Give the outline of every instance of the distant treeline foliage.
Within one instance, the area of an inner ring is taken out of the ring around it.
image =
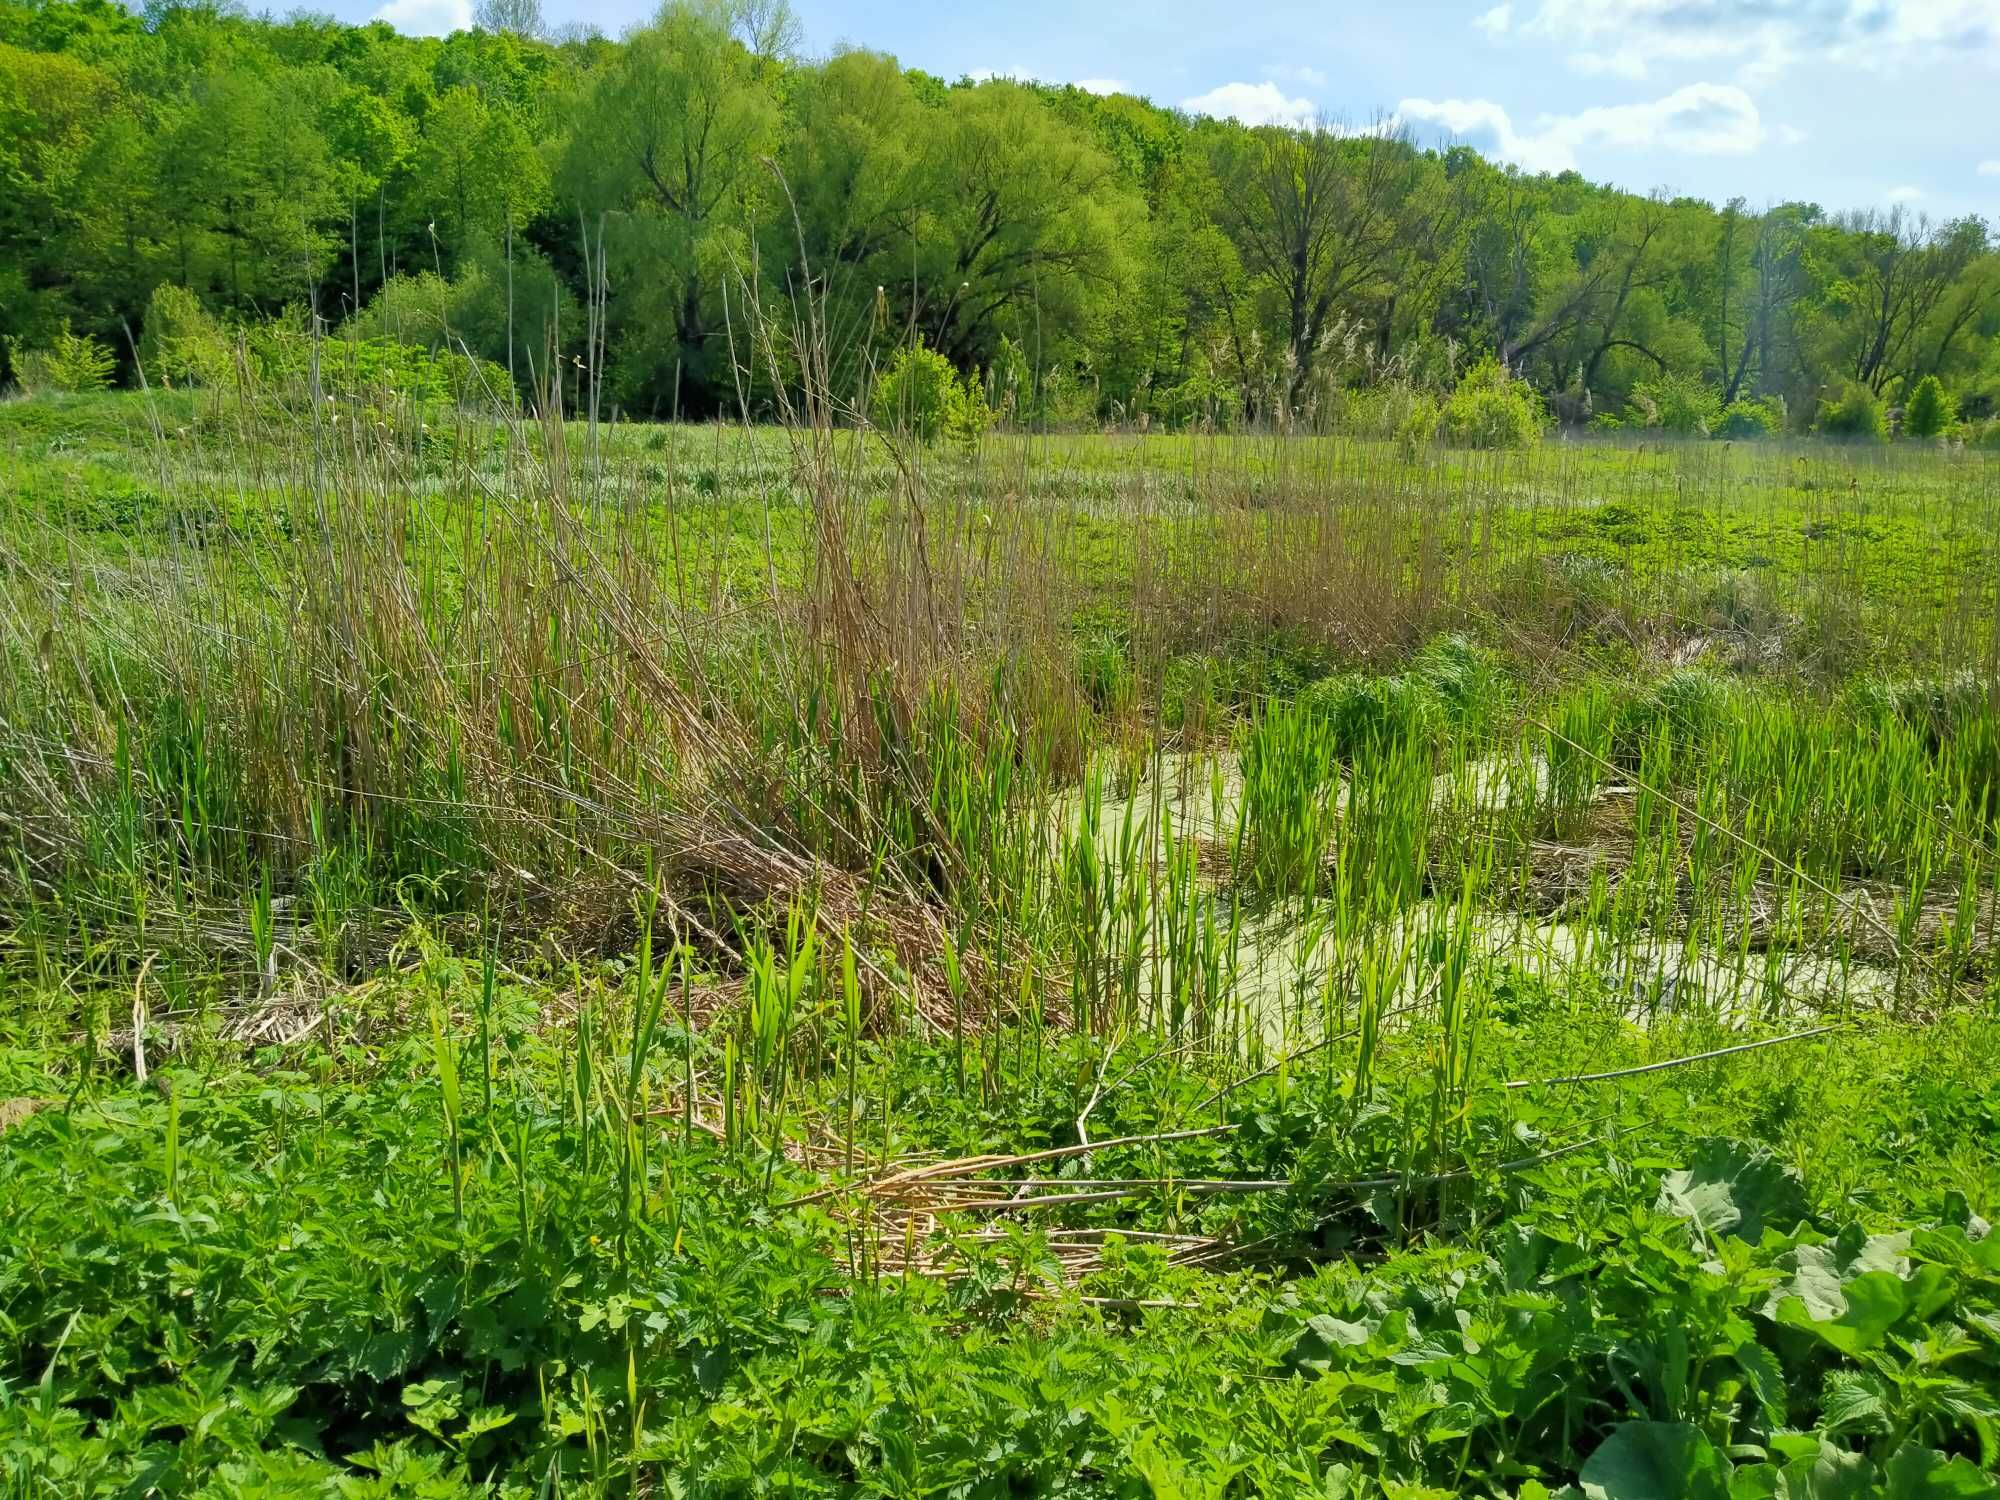
[[[621,40],[544,28],[533,0],[487,5],[479,29],[436,40],[316,17],[258,18],[209,0],[126,9],[110,0],[0,0],[0,387],[92,375],[135,384],[151,318],[189,319],[185,295],[223,330],[311,324],[475,356],[544,391],[555,362],[566,390],[641,417],[763,410],[798,375],[793,321],[821,309],[815,340],[857,413],[897,347],[935,350],[1009,421],[1357,425],[1407,437],[1412,402],[1443,401],[1485,360],[1532,385],[1549,419],[1750,437],[1789,427],[1886,434],[1914,402],[1924,437],[1984,431],[2000,402],[2000,254],[1984,222],[1638,196],[1568,174],[1535,176],[1367,125],[1252,128],[1059,85],[938,79],[862,49],[805,61],[783,0],[672,4]],[[231,364],[213,348],[179,369],[192,382]]]

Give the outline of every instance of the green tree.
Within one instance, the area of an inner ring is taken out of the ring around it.
[[[77,273],[99,271],[98,258],[79,254],[77,202],[96,131],[120,99],[117,83],[103,70],[67,55],[39,53],[0,43],[0,331],[30,344],[52,336],[77,309]],[[0,350],[0,385],[12,374],[5,351]]]
[[[1932,373],[1919,381],[1906,404],[1901,428],[1907,436],[1924,439],[1937,437],[1950,427],[1956,416],[1956,403],[1946,392],[1936,375]]]
[[[171,278],[244,313],[265,313],[312,296],[336,249],[334,224],[346,221],[349,202],[314,117],[294,106],[286,76],[245,70],[216,73],[200,79],[159,140],[156,187],[166,269]]]
[[[694,406],[700,382],[710,383],[709,409],[722,400],[726,341],[719,339],[725,284],[749,276],[748,233],[770,177],[760,162],[772,146],[779,115],[759,61],[711,13],[673,4],[654,26],[632,33],[611,63],[588,82],[564,151],[560,177],[582,217],[586,233],[608,259],[606,281],[619,290],[612,315],[620,389],[628,402],[662,409]]]
[[[928,189],[924,143],[937,111],[922,103],[894,59],[875,53],[848,50],[795,76],[779,166],[784,200],[767,220],[765,264],[773,270],[774,294],[766,300],[772,317],[791,317],[793,301],[780,294],[785,287],[813,287],[825,312],[834,387],[844,399],[852,394],[876,347],[907,335],[913,312],[905,297]],[[893,308],[885,290],[892,284],[900,293]]]
[[[526,225],[550,205],[548,169],[516,112],[506,105],[491,105],[475,88],[459,84],[439,97],[424,122],[413,165],[416,200],[454,264],[475,235],[504,239],[512,227]]]
[[[1115,304],[1131,283],[1145,204],[1101,151],[1065,126],[1031,88],[995,80],[952,91],[926,142],[922,218],[915,243],[915,272],[891,292],[891,308],[907,305],[925,339],[963,371],[989,364],[1004,334],[1025,342],[1037,368],[1076,361],[1101,340]]]
[[[1298,406],[1311,382],[1324,340],[1338,318],[1376,283],[1389,278],[1409,227],[1400,211],[1414,199],[1422,173],[1408,141],[1380,130],[1351,134],[1322,124],[1298,130],[1268,125],[1246,135],[1230,130],[1219,137],[1216,166],[1223,223],[1248,269],[1267,286],[1275,304],[1287,366],[1282,381],[1288,401]]]

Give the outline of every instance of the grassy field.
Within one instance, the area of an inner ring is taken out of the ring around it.
[[[279,403],[167,392],[0,405],[0,1488],[8,1496],[1227,1496],[1958,1497],[2000,1494],[2000,853],[2000,458],[1933,447],[1563,441],[1476,454],[1333,437],[993,434],[971,453],[834,430],[496,421],[377,400]]]

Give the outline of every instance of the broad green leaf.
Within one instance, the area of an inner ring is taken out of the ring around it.
[[[1288,1362],[1298,1367],[1323,1372],[1350,1357],[1340,1352],[1362,1348],[1368,1344],[1375,1331],[1365,1324],[1341,1320],[1323,1314],[1311,1317],[1300,1331],[1286,1356]]]
[[[1618,1427],[1584,1464],[1579,1474],[1586,1500],[1729,1500],[1729,1465],[1721,1453],[1691,1424],[1631,1420]]]
[[[1850,1371],[1834,1371],[1828,1377],[1821,1401],[1821,1419],[1824,1430],[1830,1433],[1855,1431],[1872,1432],[1883,1430],[1888,1420],[1888,1393],[1880,1376]]]
[[[1752,1339],[1745,1339],[1735,1350],[1734,1359],[1756,1399],[1767,1423],[1773,1426],[1781,1424],[1786,1416],[1786,1388],[1783,1370],[1775,1354]]]
[[[1732,1235],[1757,1244],[1767,1228],[1789,1230],[1807,1216],[1808,1204],[1798,1174],[1765,1149],[1713,1138],[1702,1143],[1689,1167],[1665,1175],[1655,1208],[1693,1220],[1710,1236]]]
[[[1880,1476],[1865,1454],[1851,1452],[1830,1443],[1822,1443],[1816,1456],[1796,1460],[1784,1469],[1781,1479],[1781,1494],[1788,1500],[1866,1500],[1879,1493]]]
[[[1961,1457],[1948,1458],[1934,1450],[1907,1442],[1891,1457],[1886,1465],[1884,1494],[1887,1500],[1992,1500],[2000,1495],[2000,1482]]]
[[[1811,1332],[1842,1353],[1852,1356],[1879,1345],[1889,1330],[1907,1311],[1906,1289],[1902,1280],[1891,1272],[1877,1271],[1858,1276],[1843,1284],[1841,1291],[1845,1307],[1833,1318],[1816,1317],[1804,1300],[1795,1296],[1781,1298],[1775,1313],[1776,1322]]]
[[[1887,1271],[1902,1277],[1908,1274],[1909,1234],[1866,1236],[1855,1229],[1830,1244],[1802,1244],[1778,1257],[1777,1266],[1793,1273],[1772,1292],[1765,1305],[1765,1314],[1775,1316],[1776,1305],[1789,1295],[1804,1301],[1815,1318],[1825,1320],[1837,1317],[1846,1307],[1841,1287],[1854,1276],[1872,1271]]]

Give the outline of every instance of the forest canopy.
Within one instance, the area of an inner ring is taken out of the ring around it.
[[[224,330],[282,322],[457,349],[507,369],[525,391],[557,354],[572,368],[601,365],[601,398],[634,416],[703,416],[763,405],[795,372],[746,337],[746,314],[783,318],[818,307],[842,378],[899,343],[937,350],[1003,413],[1053,422],[1326,421],[1357,393],[1388,386],[1443,391],[1486,358],[1533,385],[1559,420],[1745,434],[1919,404],[1934,432],[1990,421],[2000,403],[2000,251],[1984,221],[1653,196],[1496,165],[1466,146],[1428,150],[1388,122],[1249,127],[1062,85],[938,79],[865,49],[806,59],[790,12],[769,0],[676,2],[620,40],[544,28],[533,0],[488,4],[476,29],[435,40],[313,16],[254,17],[217,3],[151,4],[136,14],[109,0],[0,0],[0,388],[90,340],[112,358],[99,377],[132,384],[165,316],[199,314]]]

